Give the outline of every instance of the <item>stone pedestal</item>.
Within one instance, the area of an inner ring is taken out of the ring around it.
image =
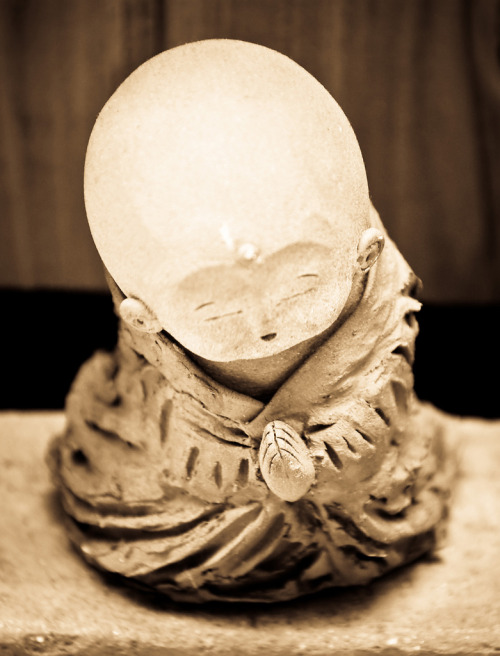
[[[61,523],[44,459],[49,438],[63,428],[63,413],[5,413],[0,416],[0,518],[0,654],[83,654],[87,656],[110,654],[176,655],[180,654],[247,655],[325,655],[488,654],[500,652],[500,474],[500,422],[449,419],[456,424],[457,443],[463,451],[463,473],[456,490],[448,536],[443,548],[430,560],[425,559],[385,577],[364,588],[331,591],[292,602],[273,605],[182,606],[130,588],[91,569],[71,549]]]

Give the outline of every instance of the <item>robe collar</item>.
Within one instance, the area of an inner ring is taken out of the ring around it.
[[[333,335],[320,345],[280,386],[267,403],[230,389],[216,381],[191,360],[183,348],[165,333],[149,334],[138,331],[122,321],[120,329],[123,341],[138,354],[157,367],[173,387],[183,391],[198,400],[204,410],[222,419],[227,418],[241,425],[241,430],[254,440],[259,440],[266,423],[277,418],[303,423],[313,405],[330,402],[333,395],[340,396],[348,394],[355,381],[378,355],[392,345],[391,337],[407,311],[418,311],[420,303],[408,295],[409,286],[417,279],[391,240],[387,238],[383,253],[369,273],[366,288],[358,306]],[[115,307],[121,300],[112,288]]]

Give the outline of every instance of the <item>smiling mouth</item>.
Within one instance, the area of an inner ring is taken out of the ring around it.
[[[261,339],[264,341],[270,341],[274,339],[277,335],[277,333],[271,333],[261,336]]]

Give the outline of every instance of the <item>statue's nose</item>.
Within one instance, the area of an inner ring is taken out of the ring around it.
[[[273,332],[261,336],[261,339],[264,341],[272,341],[277,335],[277,333]]]

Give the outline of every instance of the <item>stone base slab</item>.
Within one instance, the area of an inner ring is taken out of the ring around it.
[[[330,591],[292,602],[273,605],[231,605],[182,606],[128,587],[89,568],[71,548],[65,535],[44,459],[49,438],[63,429],[64,417],[61,412],[0,413],[0,655],[56,654],[174,656],[187,654],[232,656],[247,655],[371,655],[396,656],[410,654],[500,654],[500,422],[449,419],[456,424],[457,444],[462,451],[463,470],[453,501],[448,536],[441,551],[362,588]]]

